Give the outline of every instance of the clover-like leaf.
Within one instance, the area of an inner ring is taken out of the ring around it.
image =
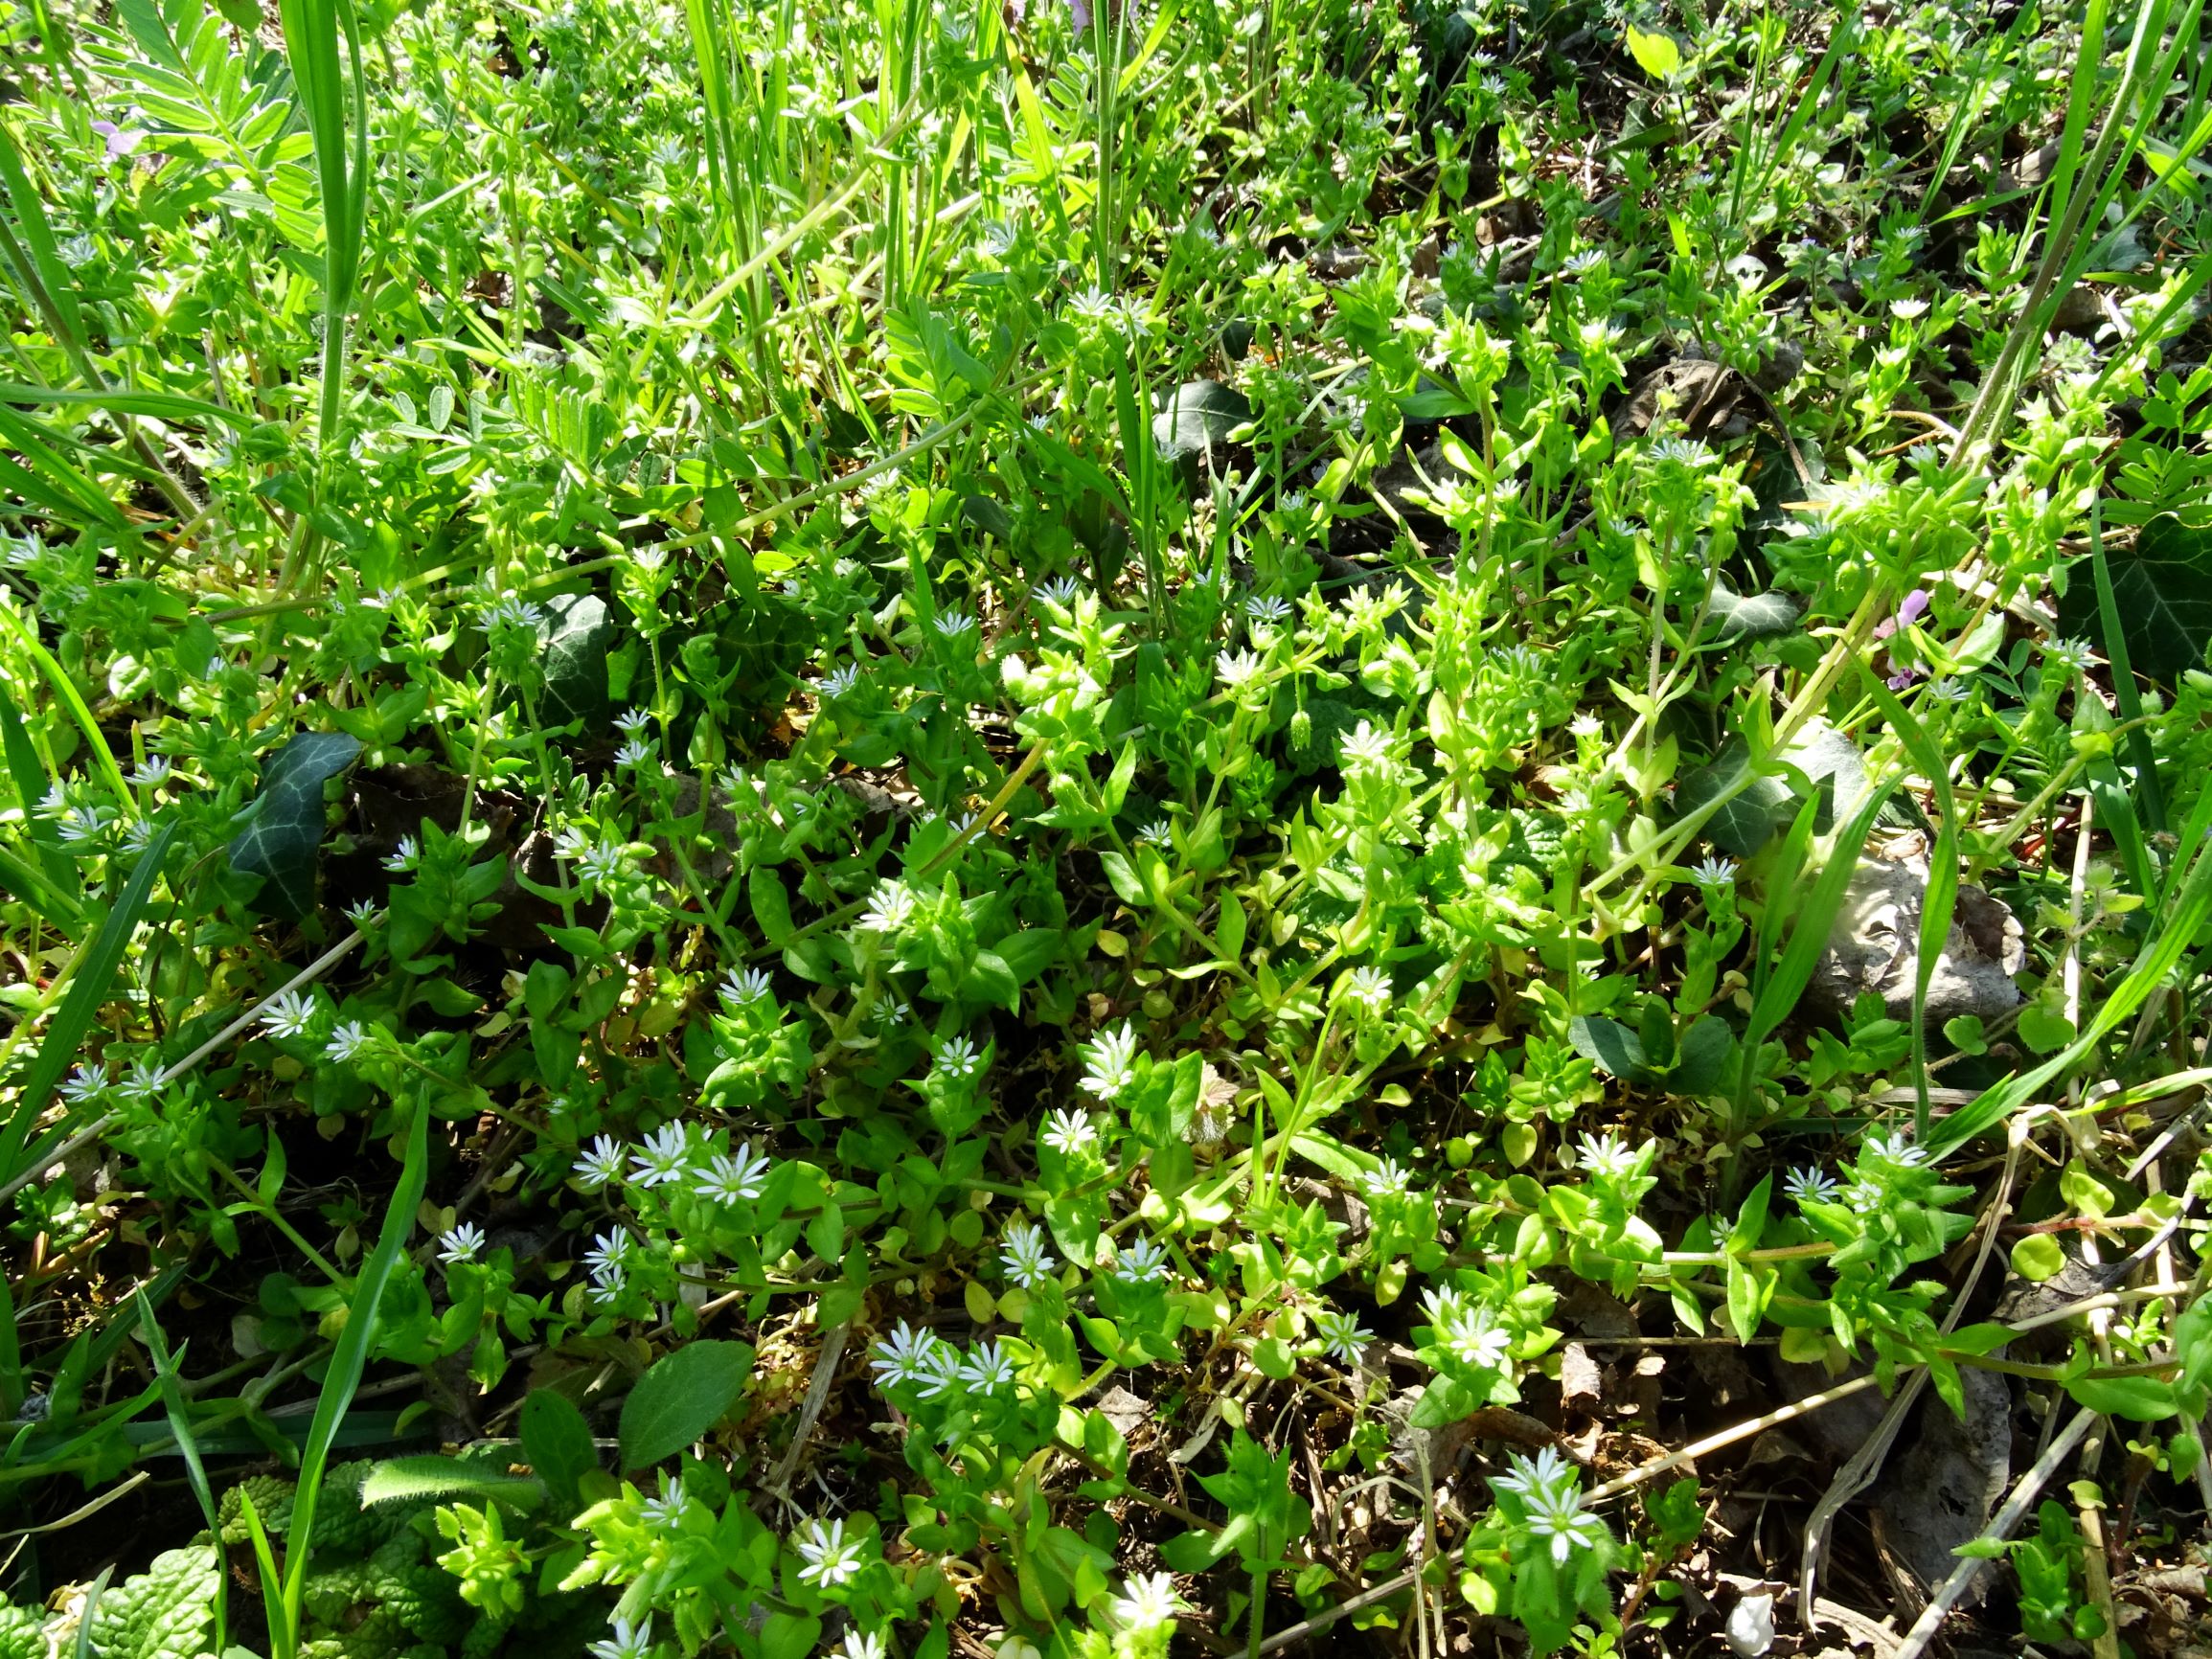
[[[264,766],[262,786],[251,821],[231,843],[230,859],[233,870],[263,878],[255,904],[265,913],[288,921],[299,921],[314,909],[317,859],[325,830],[324,783],[356,760],[362,746],[357,739],[342,733],[306,732],[295,735]]]

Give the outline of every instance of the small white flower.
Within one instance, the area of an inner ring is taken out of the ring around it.
[[[1354,1314],[1330,1308],[1314,1315],[1315,1329],[1323,1345],[1324,1352],[1347,1366],[1357,1365],[1373,1333],[1361,1328]]]
[[[862,1550],[857,1542],[849,1543],[845,1540],[842,1517],[826,1524],[818,1520],[810,1523],[808,1534],[797,1541],[796,1548],[805,1564],[799,1569],[799,1579],[822,1588],[840,1586],[860,1571]]]
[[[691,1138],[686,1125],[679,1122],[671,1122],[650,1134],[632,1157],[630,1179],[641,1187],[653,1188],[677,1180],[688,1173],[692,1153]]]
[[[959,1367],[958,1379],[979,1392],[992,1393],[1013,1384],[1015,1377],[1013,1362],[997,1340],[988,1340],[979,1344],[973,1355]]]
[[[1061,575],[1039,584],[1035,591],[1037,596],[1064,611],[1072,611],[1083,589],[1072,576]]]
[[[1340,982],[1341,995],[1364,1008],[1370,1014],[1380,1015],[1388,1011],[1391,995],[1391,983],[1388,975],[1378,967],[1365,966],[1350,971]]]
[[[1928,1159],[1925,1148],[1913,1146],[1902,1131],[1892,1136],[1871,1135],[1863,1145],[1859,1160],[1862,1164],[1868,1160],[1881,1160],[1906,1167],[1924,1165]]]
[[[473,1261],[485,1242],[485,1235],[481,1227],[474,1223],[463,1222],[439,1237],[439,1254],[441,1260],[450,1264],[465,1261]]]
[[[1391,1158],[1383,1158],[1376,1170],[1365,1178],[1365,1186],[1369,1196],[1380,1199],[1406,1195],[1410,1187],[1410,1173]]]
[[[1503,1371],[1510,1361],[1511,1335],[1493,1322],[1487,1310],[1475,1309],[1466,1315],[1446,1335],[1446,1345],[1461,1362],[1473,1368]]]
[[[1798,1203],[1834,1201],[1839,1191],[1838,1184],[1815,1166],[1804,1166],[1791,1170],[1785,1183],[1785,1193]]]
[[[335,1062],[346,1063],[371,1043],[371,1034],[360,1021],[346,1021],[335,1027],[325,1046],[324,1053],[326,1057]]]
[[[962,1384],[965,1361],[959,1349],[949,1342],[944,1342],[930,1352],[921,1377],[921,1398],[927,1399],[939,1398]]]
[[[271,1035],[280,1038],[296,1037],[306,1034],[313,1019],[316,1008],[310,996],[301,989],[287,989],[281,992],[266,1005],[260,1017]]]
[[[89,1102],[105,1093],[109,1085],[107,1069],[103,1063],[94,1062],[76,1066],[70,1077],[59,1085],[59,1093],[63,1101],[74,1105]]]
[[[1510,1473],[1494,1478],[1494,1484],[1525,1498],[1536,1492],[1579,1489],[1581,1475],[1553,1446],[1540,1449],[1533,1461],[1513,1454],[1510,1459]]]
[[[617,748],[615,759],[618,767],[635,767],[645,761],[652,753],[652,745],[649,740],[631,737]]]
[[[914,893],[902,880],[889,879],[880,882],[869,898],[865,912],[856,924],[858,929],[889,935],[901,931],[912,917],[916,907]]]
[[[975,1075],[981,1062],[981,1053],[969,1039],[963,1035],[956,1035],[945,1041],[932,1058],[931,1075],[941,1074],[954,1079],[966,1079]]]
[[[842,1659],[886,1659],[887,1650],[884,1639],[879,1633],[860,1631],[856,1628],[848,1628],[839,1650]]]
[[[629,868],[627,847],[623,844],[601,844],[592,847],[583,852],[578,862],[579,874],[586,880],[602,885],[617,880],[627,875]]]
[[[870,1022],[878,1031],[894,1030],[907,1023],[911,1013],[906,1006],[889,993],[878,993],[872,1003],[869,1013]]]
[[[1713,891],[1731,884],[1735,879],[1738,865],[1731,859],[1709,855],[1701,860],[1691,872],[1693,880],[1702,889]]]
[[[1155,818],[1146,823],[1135,831],[1134,840],[1138,845],[1147,845],[1165,850],[1172,845],[1173,830],[1170,821],[1164,818]]]
[[[931,1331],[917,1329],[902,1320],[888,1337],[875,1347],[870,1363],[877,1374],[878,1387],[919,1382],[936,1375],[938,1352],[946,1345]]]
[[[1605,1536],[1603,1522],[1584,1511],[1579,1483],[1575,1490],[1558,1485],[1541,1488],[1523,1496],[1529,1530],[1540,1537],[1550,1537],[1554,1562],[1563,1565],[1575,1548],[1594,1548]]]
[[[1150,1238],[1140,1238],[1135,1243],[1121,1252],[1112,1275],[1124,1284],[1138,1285],[1163,1276],[1162,1269],[1167,1261],[1167,1252]]]
[[[734,968],[718,986],[720,999],[733,1008],[744,1007],[761,1001],[772,995],[772,977],[766,969],[755,966]]]
[[[1972,689],[1953,676],[1943,676],[1932,681],[1926,687],[1927,694],[1937,701],[1955,704],[1964,702],[1972,696]]]
[[[637,739],[646,735],[650,725],[650,716],[647,711],[640,709],[630,709],[616,716],[613,723],[626,738]]]
[[[1340,759],[1346,770],[1390,767],[1394,761],[1391,734],[1386,730],[1379,730],[1363,718],[1354,730],[1340,739]]]
[[[1223,684],[1233,690],[1245,686],[1258,676],[1263,667],[1260,657],[1249,649],[1236,652],[1222,651],[1216,656],[1216,668],[1218,675]]]
[[[957,638],[974,629],[977,625],[973,616],[962,609],[955,608],[938,613],[933,620],[933,626],[940,635],[949,640]]]
[[[573,1166],[575,1175],[587,1190],[595,1190],[621,1179],[626,1160],[624,1149],[610,1135],[600,1134]]]
[[[1712,451],[1704,443],[1669,434],[1654,441],[1650,444],[1649,453],[1653,461],[1665,463],[1674,463],[1692,467],[1702,466],[1714,458]]]
[[[1172,1623],[1186,1607],[1175,1589],[1171,1576],[1165,1572],[1132,1577],[1127,1581],[1123,1593],[1110,1601],[1106,1610],[1109,1621],[1120,1628],[1135,1631],[1150,1631]]]
[[[173,769],[172,763],[167,757],[157,756],[149,759],[127,775],[131,783],[141,787],[157,788],[169,781]]]
[[[612,1621],[613,1637],[591,1644],[588,1650],[594,1659],[650,1659],[654,1647],[651,1635],[651,1622],[650,1616],[634,1625],[627,1619],[617,1618]]]
[[[1601,1137],[1585,1134],[1579,1138],[1579,1165],[1590,1174],[1613,1178],[1624,1178],[1633,1173],[1638,1161],[1638,1154],[1610,1133]]]
[[[846,663],[840,665],[824,675],[819,684],[820,695],[826,699],[845,696],[855,688],[859,679],[859,670],[856,664]]]
[[[639,1519],[657,1531],[673,1531],[679,1527],[691,1508],[691,1500],[680,1485],[673,1482],[665,1473],[660,1476],[660,1489],[656,1496],[647,1498],[641,1503]]]
[[[57,820],[59,836],[65,844],[80,846],[98,840],[104,831],[113,815],[107,808],[96,807],[73,807],[63,810]]]
[[[1027,1221],[1017,1221],[1007,1229],[1002,1239],[1001,1261],[1009,1277],[1022,1288],[1030,1288],[1049,1278],[1058,1263],[1046,1247],[1046,1237],[1042,1231]]]
[[[418,867],[420,860],[420,849],[417,837],[405,834],[399,839],[395,851],[382,861],[384,870],[396,874],[411,873]]]
[[[772,1166],[769,1158],[754,1149],[750,1142],[741,1143],[732,1153],[718,1153],[709,1160],[707,1171],[697,1177],[697,1189],[703,1196],[720,1203],[752,1202],[762,1196],[766,1177]]]
[[[526,628],[536,631],[545,620],[545,612],[539,604],[512,596],[502,598],[489,607],[480,620],[479,626],[488,634],[506,628]]]
[[[630,1236],[618,1225],[598,1233],[584,1258],[594,1280],[604,1287],[612,1288],[618,1284],[627,1266],[634,1246]]]
[[[1096,1128],[1086,1115],[1071,1109],[1058,1109],[1050,1114],[1042,1138],[1044,1144],[1065,1156],[1074,1156],[1083,1150],[1096,1146],[1098,1139]]]
[[[1256,596],[1246,601],[1244,608],[1246,620],[1253,627],[1272,627],[1280,625],[1290,616],[1290,607],[1287,601],[1277,596]]]
[[[1126,1021],[1116,1030],[1099,1033],[1085,1045],[1083,1085],[1102,1100],[1114,1101],[1134,1084],[1137,1039],[1131,1026]]]
[[[373,900],[361,899],[344,909],[344,914],[357,929],[365,929],[376,921],[381,913],[379,908]]]

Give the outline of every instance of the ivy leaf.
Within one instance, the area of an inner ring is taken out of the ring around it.
[[[2184,670],[2202,666],[2207,644],[2212,642],[2212,531],[2193,529],[2169,512],[2145,525],[2132,548],[2107,550],[2114,601],[2132,670],[2155,683],[2172,684]],[[2102,638],[2095,585],[2086,567],[2076,573],[2059,608],[2061,626],[2071,637]]]
[[[618,1438],[625,1470],[650,1466],[687,1448],[713,1427],[735,1402],[754,1363],[754,1350],[746,1344],[718,1340],[695,1340],[668,1353],[647,1371],[625,1401],[620,1420]]]
[[[236,872],[262,876],[263,884],[255,901],[260,909],[285,921],[298,922],[315,907],[316,860],[325,830],[324,783],[356,760],[362,745],[357,739],[341,733],[303,732],[290,739],[267,762],[252,822],[231,842],[230,862]]]
[[[548,725],[567,725],[581,720],[588,730],[604,726],[611,715],[606,660],[615,647],[618,629],[603,598],[589,593],[560,597],[547,602],[547,638],[544,660],[545,681],[539,712]]]
[[[1164,458],[1172,462],[1193,461],[1226,447],[1231,432],[1252,419],[1252,405],[1240,392],[1213,380],[1199,379],[1183,383],[1173,392],[1152,424],[1152,439]]]
[[[1756,640],[1785,634],[1796,626],[1801,612],[1795,600],[1778,591],[1747,596],[1736,594],[1725,582],[1716,582],[1709,609],[1720,640],[1732,643]]]

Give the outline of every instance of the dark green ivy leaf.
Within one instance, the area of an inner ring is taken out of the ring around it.
[[[233,870],[263,878],[255,904],[265,913],[293,923],[305,918],[314,907],[318,853],[325,831],[324,783],[356,760],[362,746],[357,739],[341,733],[305,732],[296,735],[267,761],[252,821],[231,843],[230,859]]]
[[[1192,461],[1225,448],[1232,431],[1252,419],[1252,405],[1240,392],[1215,381],[1199,379],[1183,383],[1170,395],[1162,410],[1152,420],[1152,438],[1165,458],[1174,462]]]
[[[1570,1025],[1569,1040],[1576,1052],[1619,1080],[1645,1085],[1654,1080],[1642,1041],[1633,1030],[1606,1016],[1575,1016]]]
[[[611,716],[606,659],[616,644],[618,629],[604,600],[592,593],[559,597],[547,603],[548,622],[544,662],[545,683],[540,712],[547,724],[560,726],[582,720],[587,731],[604,726]]]
[[[1716,582],[1709,606],[1719,639],[1728,642],[1749,641],[1785,634],[1796,626],[1800,613],[1797,602],[1789,596],[1774,592],[1746,596],[1735,594],[1724,582]]]
[[[2192,529],[2170,512],[2150,520],[2130,549],[2108,547],[2107,555],[2116,609],[2132,670],[2155,683],[2172,684],[2184,670],[2202,666],[2207,644],[2212,642],[2212,531]],[[2094,581],[2086,561],[2075,571],[2059,610],[2062,629],[2069,636],[2092,640],[2103,639]]]

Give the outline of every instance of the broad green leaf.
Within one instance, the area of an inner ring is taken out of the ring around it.
[[[587,734],[604,729],[611,715],[606,660],[618,642],[619,628],[603,598],[589,593],[560,596],[545,602],[548,619],[543,663],[545,677],[537,712],[550,724],[562,726],[581,721]]]
[[[2178,1407],[2171,1382],[2149,1376],[2121,1376],[2101,1378],[2084,1377],[2067,1382],[2064,1387],[2078,1403],[2105,1415],[2122,1417],[2140,1422],[2156,1422],[2176,1414]]]
[[[1654,80],[1666,80],[1679,70],[1682,60],[1680,49],[1671,36],[1663,33],[1647,33],[1630,25],[1627,32],[1630,50],[1639,66]]]
[[[1242,394],[1214,380],[1197,379],[1176,387],[1152,422],[1152,437],[1163,459],[1173,462],[1195,461],[1210,453],[1219,454],[1229,442],[1231,432],[1252,419],[1252,405]]]
[[[2164,514],[2144,525],[2132,547],[2106,547],[2115,605],[2131,667],[2152,682],[2172,685],[2184,670],[2203,666],[2207,646],[2212,644],[2212,530],[2191,529],[2174,514]],[[2060,604],[2061,628],[2070,636],[2094,639],[2099,633],[2098,598],[2089,571],[2078,570]]]
[[[633,1469],[653,1465],[689,1447],[712,1428],[736,1401],[753,1366],[754,1351],[746,1344],[721,1340],[695,1340],[669,1352],[647,1371],[625,1401],[620,1420],[619,1438],[624,1469]]]
[[[295,923],[311,912],[315,902],[317,857],[324,837],[326,815],[323,787],[327,780],[353,762],[362,749],[358,739],[341,733],[308,732],[296,735],[267,762],[252,821],[230,844],[232,869],[263,878],[256,902],[264,912]]]
[[[1787,595],[1774,592],[1747,596],[1738,595],[1722,581],[1716,581],[1709,606],[1719,639],[1728,642],[1744,642],[1786,634],[1796,627],[1802,611],[1798,602]]]

